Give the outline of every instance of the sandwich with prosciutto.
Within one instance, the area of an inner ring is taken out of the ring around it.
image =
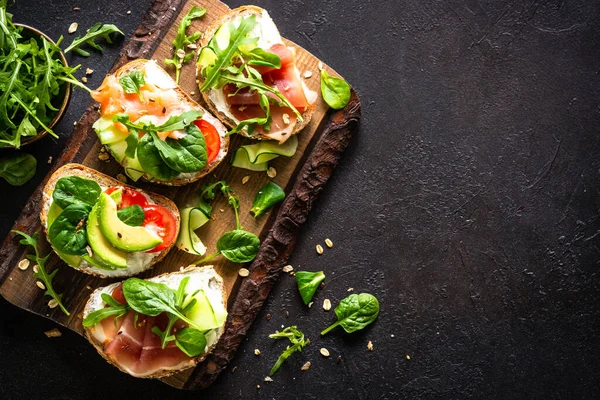
[[[155,61],[139,59],[128,63],[111,75],[107,76],[100,87],[92,93],[92,97],[100,103],[100,118],[94,123],[93,127],[100,141],[123,167],[127,175],[133,180],[143,179],[161,184],[179,186],[198,180],[214,169],[226,156],[228,145],[227,130],[222,123],[189,97]]]
[[[266,10],[253,6],[245,6],[230,11],[207,30],[203,38],[197,64],[197,78],[203,98],[209,109],[236,133],[255,138],[274,140],[283,143],[308,124],[314,111],[318,95],[306,86],[296,65],[296,56],[295,49],[284,42],[276,26]]]
[[[76,164],[67,164],[56,171],[50,178],[44,188],[40,218],[50,244],[59,257],[70,266],[82,272],[103,277],[125,277],[137,274],[150,268],[164,257],[175,243],[180,228],[180,215],[177,207],[172,201],[160,195],[139,190],[82,165]]]
[[[189,267],[178,272],[165,274],[146,280],[132,278],[120,283],[115,283],[98,289],[93,292],[83,311],[83,324],[86,336],[98,351],[108,362],[134,377],[149,378],[163,377],[194,366],[209,354],[222,334],[227,316],[226,298],[222,279],[211,266],[203,267]]]

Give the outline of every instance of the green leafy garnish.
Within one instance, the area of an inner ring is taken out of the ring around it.
[[[342,109],[349,103],[351,95],[350,85],[345,80],[330,76],[323,68],[320,75],[321,77],[321,91],[325,102],[333,109]]]
[[[56,301],[63,313],[69,316],[70,314],[62,302],[62,294],[58,294],[53,287],[52,281],[59,269],[54,270],[52,273],[48,274],[45,268],[45,263],[50,255],[42,257],[39,252],[37,245],[38,232],[37,232],[32,236],[17,230],[10,231],[22,237],[19,243],[23,245],[27,245],[33,247],[35,254],[31,254],[27,255],[27,258],[35,263],[38,267],[36,272],[34,272],[34,276],[42,282],[46,288],[45,295],[49,296]]]
[[[280,356],[270,371],[270,375],[273,376],[278,370],[286,359],[290,357],[293,353],[297,352],[301,352],[304,347],[309,344],[309,340],[305,338],[303,333],[298,330],[296,326],[291,326],[286,328],[282,332],[277,331],[273,334],[270,334],[268,337],[273,339],[288,338],[292,344],[286,348],[286,349]]]
[[[89,179],[76,176],[71,176],[69,177],[63,177],[58,180],[55,185],[55,188],[52,194],[53,201],[61,208],[64,209],[71,205],[80,205],[85,207],[90,210],[97,202],[102,191],[102,189],[96,181]]]
[[[298,287],[301,297],[305,305],[309,304],[313,297],[320,284],[325,280],[325,274],[321,271],[317,272],[297,271],[295,275]]]
[[[116,34],[124,36],[124,34],[116,25],[110,24],[105,24],[98,22],[88,29],[83,37],[77,36],[72,42],[64,51],[65,54],[70,51],[74,51],[78,54],[85,57],[91,56],[89,52],[80,47],[84,45],[87,45],[99,51],[103,51],[103,47],[96,43],[96,39],[103,38],[107,43],[112,44],[111,34]]]
[[[117,210],[117,214],[118,218],[126,224],[130,226],[140,226],[143,224],[145,217],[144,211],[140,205],[134,204],[134,205]]]
[[[56,250],[62,253],[70,255],[82,256],[88,254],[86,248],[87,244],[86,225],[86,221],[89,215],[90,211],[87,207],[79,204],[72,204],[64,209],[52,224],[48,232],[48,239]]]
[[[4,178],[8,183],[14,186],[20,186],[25,184],[35,175],[37,162],[35,158],[32,155],[24,153],[12,153],[0,158],[0,178]]]
[[[364,328],[376,320],[379,314],[379,304],[377,299],[373,295],[365,293],[353,294],[342,300],[335,310],[338,321],[321,332],[321,335],[324,335],[339,325],[348,333],[351,333]]]
[[[115,299],[110,295],[106,293],[102,293],[101,296],[102,300],[108,305],[108,307],[104,307],[94,311],[89,314],[85,318],[82,323],[84,327],[91,327],[97,324],[103,320],[110,317],[114,316],[115,322],[118,318],[123,316],[128,313],[132,309],[126,304],[122,304]]]
[[[123,89],[126,94],[130,94],[137,93],[141,101],[143,100],[140,92],[140,88],[145,85],[145,79],[143,73],[140,71],[135,71],[120,78],[119,82]]]
[[[285,196],[285,193],[282,188],[273,182],[268,182],[258,191],[254,199],[252,208],[249,212],[253,213],[255,218],[259,217],[262,214],[268,209],[278,203],[284,200]]]
[[[200,37],[201,33],[200,32],[196,32],[188,36],[186,33],[187,28],[191,25],[193,19],[201,18],[205,14],[207,10],[196,6],[192,6],[188,13],[183,17],[178,27],[176,36],[173,42],[174,51],[172,59],[165,59],[164,61],[165,65],[171,65],[175,66],[176,76],[175,82],[179,83],[181,69],[183,64],[189,61],[193,58],[193,53],[186,53],[185,47],[191,44],[195,44]]]

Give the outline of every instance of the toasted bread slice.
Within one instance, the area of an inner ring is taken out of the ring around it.
[[[63,177],[76,176],[93,180],[97,182],[103,190],[113,186],[126,187],[133,190],[144,193],[150,201],[167,209],[175,218],[177,224],[176,228],[178,233],[180,226],[180,215],[177,206],[169,199],[161,195],[142,191],[133,187],[126,185],[115,179],[80,164],[67,164],[60,168],[50,177],[43,190],[40,215],[40,219],[46,235],[48,235],[48,213],[53,200],[52,195],[56,184],[59,179]],[[82,260],[79,265],[71,265],[68,260],[63,259],[66,263],[84,273],[104,277],[123,277],[132,276],[151,268],[155,264],[163,259],[176,242],[174,241],[170,246],[159,252],[153,253],[131,253],[131,259],[129,253],[127,259],[128,267],[109,270],[95,267]]]
[[[157,179],[146,174],[142,175],[142,179],[156,183],[173,186],[181,186],[198,180],[205,176],[215,169],[225,157],[227,153],[230,138],[226,136],[227,132],[227,128],[223,125],[219,119],[214,116],[192,99],[176,83],[165,70],[157,65],[151,69],[154,79],[160,82],[160,87],[164,89],[171,89],[175,90],[182,105],[190,106],[189,108],[200,111],[204,114],[202,118],[215,127],[220,137],[220,149],[216,159],[207,164],[203,170],[191,173],[183,173],[169,181],[165,181]],[[156,61],[143,59],[139,59],[130,62],[118,69],[114,74],[117,79],[137,71],[143,71],[148,62],[156,64]],[[110,152],[116,160],[120,160],[111,147],[107,146]],[[120,163],[124,168],[126,160],[124,159]]]
[[[219,19],[206,30],[201,42],[201,46],[197,53],[198,58],[203,48],[207,46],[211,39],[222,25],[226,23],[231,22],[240,17],[248,17],[255,14],[258,24],[268,25],[268,28],[262,29],[260,34],[268,34],[269,38],[265,40],[272,44],[280,43],[285,44],[276,26],[266,10],[256,6],[249,5],[240,7],[232,10]],[[201,93],[207,108],[230,128],[234,128],[238,125],[240,121],[236,119],[229,110],[229,106],[218,101],[217,89],[212,89]],[[301,114],[303,120],[296,123],[291,134],[296,134],[309,124],[316,108],[316,102],[312,103]],[[276,138],[267,136],[261,133],[252,136],[252,138],[262,140],[279,140]],[[198,67],[196,73],[199,86],[202,86],[204,79]],[[302,83],[305,93],[309,90],[303,81]],[[285,141],[290,135],[279,142]],[[245,135],[245,130],[239,133]]]
[[[166,368],[162,367],[144,371],[137,371],[120,364],[106,353],[105,346],[111,341],[106,336],[102,328],[92,327],[84,327],[86,337],[104,359],[124,372],[138,378],[161,378],[195,366],[204,359],[213,350],[224,331],[225,322],[220,327],[213,329],[206,335],[207,341],[206,351],[198,356],[184,361],[177,365]],[[212,266],[196,267],[190,266],[180,271],[172,273],[167,273],[148,279],[150,281],[163,283],[176,291],[180,281],[185,277],[190,277],[188,287],[193,283],[201,282],[203,289],[210,291],[211,305],[213,299],[222,303],[223,309],[227,310],[227,297],[222,278],[215,271]],[[86,318],[90,313],[104,307],[104,303],[100,296],[105,293],[110,295],[120,283],[114,283],[107,286],[96,289],[91,295],[83,311],[82,319]]]

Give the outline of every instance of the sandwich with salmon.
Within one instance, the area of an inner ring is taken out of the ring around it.
[[[86,337],[108,362],[134,377],[149,378],[163,377],[194,366],[211,352],[223,332],[227,316],[226,297],[222,279],[211,266],[203,267],[189,267],[178,272],[160,275],[147,280],[133,278],[96,289],[92,294],[83,311],[83,324]]]
[[[135,275],[150,268],[164,257],[175,243],[180,228],[180,216],[177,206],[170,200],[160,195],[139,190],[94,170],[79,164],[67,164],[59,169],[50,177],[43,190],[40,218],[49,242],[58,256],[70,266],[82,272],[103,277],[126,277]]]
[[[230,11],[207,30],[202,40],[202,45],[197,62],[197,78],[203,98],[208,108],[236,133],[258,139],[276,140],[281,144],[300,131],[308,124],[314,112],[318,94],[308,89],[297,67],[295,48],[285,43],[273,21],[266,10],[253,6],[244,6]]]
[[[225,157],[228,147],[227,129],[221,122],[189,97],[164,70],[157,65],[156,61],[140,59],[130,62],[105,78],[101,86],[92,93],[92,97],[100,103],[100,118],[94,123],[93,127],[100,141],[123,167],[127,175],[134,181],[141,179],[167,185],[180,186],[200,179],[214,169]]]

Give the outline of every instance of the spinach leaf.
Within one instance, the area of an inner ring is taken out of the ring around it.
[[[139,143],[139,136],[137,132],[134,132],[127,136],[125,140],[127,146],[125,151],[125,155],[130,158],[135,158],[136,154],[136,150]]]
[[[237,229],[226,233],[217,241],[217,249],[221,254],[232,262],[243,263],[252,261],[258,253],[260,246],[260,239],[255,235],[249,232],[239,229]]]
[[[252,208],[249,212],[253,213],[255,218],[259,216],[264,213],[267,209],[280,202],[285,198],[285,193],[282,188],[273,182],[269,182],[261,188],[258,192],[254,199]]]
[[[87,206],[80,204],[71,204],[65,208],[52,224],[48,233],[49,240],[56,250],[64,254],[82,256],[88,254],[86,248],[87,244],[86,229],[86,220],[89,214],[90,210]]]
[[[342,300],[335,310],[338,321],[321,332],[321,335],[324,335],[339,325],[348,333],[351,333],[364,328],[375,320],[379,314],[379,305],[378,301],[373,295],[365,293],[353,294]]]
[[[296,280],[301,297],[305,305],[309,304],[313,297],[320,284],[325,280],[325,274],[321,271],[317,272],[297,271],[295,275]]]
[[[140,205],[134,204],[134,205],[127,207],[121,209],[117,211],[117,215],[120,220],[126,224],[130,226],[140,226],[143,224],[145,217],[144,211]]]
[[[84,327],[90,327],[94,326],[103,320],[110,317],[114,316],[115,320],[115,324],[118,318],[128,313],[132,309],[126,304],[122,304],[115,299],[110,295],[106,293],[102,293],[101,296],[102,300],[110,307],[104,307],[99,309],[92,312],[86,316],[82,323]]]
[[[179,172],[188,173],[200,171],[206,166],[207,158],[206,143],[203,135],[197,126],[192,124],[185,128],[186,135],[178,140],[168,138],[164,141],[159,138],[155,132],[150,131],[150,135],[153,137],[155,145],[159,152],[164,162],[172,169]]]
[[[323,68],[320,75],[321,77],[321,91],[325,102],[333,109],[342,109],[349,103],[351,95],[350,85],[344,80],[339,78],[330,76]]]
[[[167,345],[169,341],[175,340],[175,336],[171,334],[171,332],[175,323],[179,318],[175,315],[171,314],[168,314],[168,324],[165,330],[162,332],[158,326],[154,326],[151,331],[161,338],[162,345],[163,350]],[[180,282],[179,286],[175,294],[175,305],[178,310],[182,310],[182,313],[186,314],[182,309],[184,300],[186,296],[185,290],[190,278],[185,276]],[[195,298],[194,301],[195,304]]]
[[[183,64],[192,59],[193,53],[186,54],[185,49],[185,45],[195,44],[200,37],[201,33],[197,32],[188,36],[186,33],[187,28],[191,25],[193,19],[201,18],[205,14],[207,10],[196,6],[192,6],[188,13],[183,17],[178,27],[176,36],[173,42],[174,51],[173,58],[164,60],[165,65],[174,65],[176,72],[176,77],[175,81],[179,84],[180,72]]]
[[[65,315],[69,316],[70,314],[62,302],[62,294],[58,294],[53,287],[53,280],[58,271],[58,268],[51,273],[46,272],[45,263],[50,255],[42,257],[39,252],[37,245],[38,232],[36,232],[32,237],[23,232],[16,230],[12,230],[12,232],[22,237],[22,239],[18,242],[23,245],[27,245],[33,247],[35,254],[27,255],[27,258],[32,261],[38,266],[37,271],[34,271],[34,276],[42,282],[46,288],[45,295],[50,297],[55,300],[62,311]]]
[[[96,203],[102,190],[97,182],[92,180],[76,176],[72,176],[68,177],[63,177],[58,180],[55,186],[53,194],[52,193],[53,200],[60,208],[65,209],[71,205],[78,205],[86,207],[89,211]]]
[[[143,73],[140,71],[136,71],[131,73],[120,78],[119,81],[120,85],[123,87],[125,94],[130,94],[137,93],[141,101],[142,97],[140,93],[140,88],[145,85],[145,81]]]
[[[115,25],[111,24],[105,24],[98,22],[88,29],[83,37],[77,36],[72,42],[64,51],[65,54],[72,50],[82,56],[86,57],[91,56],[89,52],[80,48],[85,44],[97,50],[102,51],[103,47],[96,43],[96,39],[103,38],[106,42],[110,44],[112,43],[111,34],[115,33],[119,35],[124,36],[123,32]]]
[[[160,153],[155,144],[153,137],[147,133],[141,139],[137,148],[137,154],[140,164],[145,172],[150,176],[163,181],[171,181],[181,173],[174,170],[165,163]]]
[[[286,359],[290,357],[293,353],[297,352],[301,352],[304,347],[310,343],[309,339],[305,339],[304,334],[298,330],[296,326],[291,326],[286,328],[281,332],[277,331],[273,334],[269,334],[269,338],[278,339],[283,338],[287,338],[291,341],[291,346],[288,346],[285,351],[281,354],[276,362],[272,368],[270,372],[270,376],[274,375]]]
[[[206,337],[200,330],[192,328],[184,328],[176,333],[175,338],[175,342],[178,347],[187,355],[191,357],[197,356],[201,354],[205,351],[207,343]]]
[[[25,184],[35,175],[37,162],[35,158],[32,155],[24,153],[13,153],[0,158],[0,177],[5,179],[10,184],[14,186],[20,186]]]

